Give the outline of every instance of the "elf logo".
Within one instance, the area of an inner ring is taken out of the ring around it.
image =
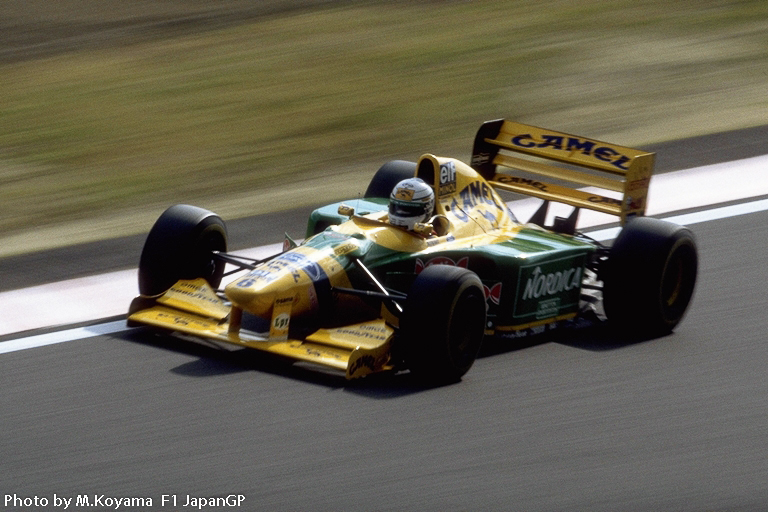
[[[453,193],[457,190],[456,181],[456,170],[454,162],[449,161],[440,165],[439,174],[439,186],[438,195],[442,196]]]

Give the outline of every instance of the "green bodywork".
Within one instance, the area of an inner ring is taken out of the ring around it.
[[[330,225],[337,225],[347,221],[349,217],[339,213],[339,206],[344,205],[354,208],[356,214],[362,216],[377,212],[386,210],[388,207],[388,200],[380,198],[362,198],[331,204],[317,209],[312,212],[309,218],[306,233],[307,238],[322,231]]]
[[[358,250],[337,257],[356,289],[371,289],[370,281],[354,264],[354,259],[359,259],[386,288],[403,293],[407,292],[416,275],[427,266],[435,264],[454,265],[464,267],[476,273],[484,285],[488,310],[486,333],[512,336],[518,331],[573,317],[579,310],[582,281],[587,267],[597,250],[594,243],[580,237],[551,232],[535,226],[521,226],[519,230],[506,236],[501,232],[498,242],[482,245],[463,244],[458,240],[415,252],[396,251],[379,245],[361,233],[349,235],[331,227],[312,235],[319,227],[332,226],[349,221],[349,216],[339,214],[339,207],[343,205],[355,207],[355,215],[384,211],[387,207],[386,199],[353,200],[332,204],[315,210],[309,218],[305,245],[318,249],[343,245],[353,238]]]

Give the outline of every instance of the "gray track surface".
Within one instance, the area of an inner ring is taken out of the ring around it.
[[[768,356],[765,281],[768,212],[693,225],[700,247],[700,278],[692,307],[675,334],[662,339],[632,344],[594,328],[513,347],[491,345],[460,384],[432,389],[419,389],[404,375],[371,379],[353,384],[244,351],[227,351],[141,330],[0,355],[0,429],[2,433],[0,493],[28,497],[95,495],[150,498],[158,511],[162,494],[202,496],[246,495],[243,510],[627,510],[768,510]]]

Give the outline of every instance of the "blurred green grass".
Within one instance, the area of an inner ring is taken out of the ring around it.
[[[767,122],[768,102],[765,92],[768,67],[768,2],[629,1],[537,2],[480,1],[410,2],[349,4],[291,12],[222,29],[25,61],[0,66],[0,229],[3,254],[146,231],[165,206],[180,202],[199,204],[231,218],[338,199],[362,192],[375,168],[390,158],[415,159],[425,151],[468,159],[474,132],[483,120],[504,117],[633,146]]]

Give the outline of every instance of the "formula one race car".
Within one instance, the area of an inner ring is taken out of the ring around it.
[[[581,313],[599,307],[609,322],[627,335],[652,337],[669,333],[683,317],[693,293],[697,274],[697,250],[692,233],[684,227],[644,216],[655,154],[504,120],[484,122],[475,138],[471,166],[458,160],[425,154],[416,162],[392,161],[377,170],[363,197],[316,209],[309,219],[306,238],[300,245],[287,238],[283,252],[261,261],[228,255],[225,223],[214,213],[188,205],[171,206],[155,223],[142,250],[139,272],[140,295],[130,305],[129,324],[142,324],[263,351],[340,370],[348,378],[406,369],[432,384],[459,380],[472,366],[485,335],[511,339],[576,319]],[[578,213],[582,207],[618,216],[623,228],[610,248],[576,231]],[[543,199],[541,207],[527,223],[518,222],[497,191],[509,191]],[[422,183],[431,198],[423,221],[406,226],[394,221],[404,215]],[[545,226],[550,200],[573,206],[573,214]],[[240,273],[219,291],[227,264]]]

